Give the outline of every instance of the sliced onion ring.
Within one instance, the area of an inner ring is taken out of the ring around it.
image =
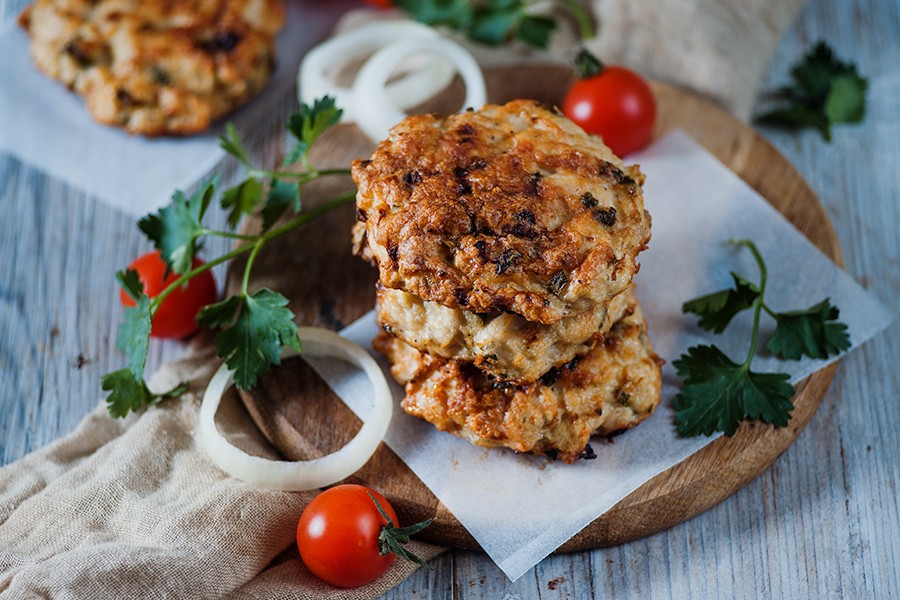
[[[400,39],[431,40],[439,38],[436,31],[424,25],[409,21],[377,21],[351,30],[325,41],[308,52],[301,63],[298,79],[298,97],[301,103],[310,104],[317,98],[327,95],[335,97],[337,106],[343,110],[342,121],[356,121],[353,111],[352,90],[338,85],[330,79],[329,74],[334,74],[355,59],[362,59],[381,48]],[[444,60],[431,60],[421,68],[405,74],[386,86],[390,102],[401,109],[406,109],[423,103],[449,84],[455,74],[451,64]]]
[[[357,75],[353,85],[353,112],[357,125],[375,142],[386,138],[390,129],[407,116],[392,103],[386,91],[386,83],[396,65],[403,59],[412,55],[435,55],[444,57],[454,64],[464,81],[466,88],[464,107],[480,108],[486,101],[486,88],[482,72],[473,56],[460,45],[450,40],[441,38],[432,40],[401,40],[384,47],[370,57]]]
[[[373,410],[354,438],[338,451],[322,457],[306,461],[275,461],[247,454],[229,443],[218,430],[215,424],[215,416],[223,395],[231,384],[233,372],[223,364],[210,381],[201,403],[198,432],[199,441],[215,464],[231,475],[251,485],[274,490],[299,491],[314,489],[333,484],[351,475],[364,465],[374,453],[387,430],[393,410],[392,396],[382,371],[372,357],[360,346],[329,330],[318,328],[302,327],[298,329],[304,354],[316,356],[328,356],[347,361],[361,368],[373,384]],[[295,351],[286,351],[284,357],[296,355]]]

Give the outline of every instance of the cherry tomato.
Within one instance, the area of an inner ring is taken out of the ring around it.
[[[651,88],[643,78],[628,69],[615,66],[608,66],[594,76],[576,81],[565,97],[562,109],[565,115],[589,133],[600,135],[617,156],[624,156],[643,147],[650,141],[656,117],[656,102]]]
[[[195,332],[199,327],[195,319],[200,308],[217,300],[216,284],[211,271],[205,271],[189,281],[186,287],[180,287],[172,291],[163,301],[154,315],[152,321],[151,336],[159,338],[181,338]],[[155,297],[172,282],[176,280],[178,276],[171,272],[164,280],[166,266],[158,251],[152,251],[137,258],[128,268],[136,271],[143,285],[145,293],[151,298]],[[134,306],[136,302],[122,289],[119,296],[124,306]],[[204,263],[195,257],[191,267],[196,268]]]
[[[303,562],[315,576],[332,585],[344,588],[357,587],[373,581],[385,573],[394,561],[396,555],[392,553],[385,555],[379,553],[378,538],[382,528],[387,522],[378,510],[368,493],[372,493],[395,524],[399,523],[395,511],[381,494],[362,485],[342,484],[328,489],[312,500],[301,515],[297,530],[297,544]]]
[[[367,4],[380,9],[385,9],[389,8],[393,6],[392,0],[365,0]]]

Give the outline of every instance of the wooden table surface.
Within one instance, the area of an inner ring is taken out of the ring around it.
[[[845,359],[820,409],[796,442],[766,471],[731,498],[702,515],[662,533],[614,548],[550,557],[513,584],[484,554],[449,551],[383,597],[389,599],[422,598],[436,599],[639,598],[900,598],[900,459],[900,320],[886,330]],[[112,273],[148,247],[137,233],[133,219],[9,156],[0,155],[0,398],[0,465],[9,463],[67,433],[100,400],[99,376],[120,367],[123,359],[115,350],[115,332],[121,313]],[[847,270],[897,315],[900,309],[900,4],[895,0],[812,0],[781,42],[766,88],[783,83],[789,66],[817,39],[826,39],[842,57],[853,60],[869,79],[868,115],[863,125],[836,127],[831,145],[814,132],[794,134],[767,129],[763,133],[795,164],[819,196],[834,223],[844,251]],[[178,343],[153,344],[149,363],[151,369],[182,354]],[[13,14],[17,2],[3,3],[0,18]]]

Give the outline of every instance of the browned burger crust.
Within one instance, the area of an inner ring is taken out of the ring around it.
[[[517,100],[502,106],[487,105],[483,109],[445,117],[430,115],[409,117],[392,129],[390,137],[381,143],[370,160],[354,162],[352,175],[358,186],[358,226],[355,237],[357,252],[378,264],[382,284],[446,306],[476,312],[509,311],[545,325],[602,306],[627,287],[638,267],[635,258],[649,240],[650,224],[641,193],[643,178],[637,166],[627,167],[597,138],[589,135],[551,108],[529,100]]]
[[[189,134],[205,130],[215,121],[255,96],[262,88],[274,69],[275,35],[284,22],[284,0],[38,0],[22,13],[18,21],[31,37],[29,52],[39,69],[85,98],[87,107],[97,121],[123,128],[132,133],[148,135]]]
[[[383,332],[373,342],[375,348],[386,355],[391,363],[393,376],[405,387],[404,410],[431,423],[439,429],[464,438],[477,445],[492,447],[506,447],[518,452],[554,455],[570,463],[584,453],[592,433],[608,435],[633,427],[651,414],[659,402],[661,385],[660,361],[653,352],[646,334],[646,325],[635,302],[632,311],[612,327],[605,339],[576,363],[550,372],[539,382],[517,386],[498,384],[470,364],[430,356]]]
[[[611,300],[610,304],[570,317],[565,317],[552,325],[528,321],[512,312],[476,313],[450,308],[434,302],[427,302],[409,293],[379,286],[377,291],[376,314],[380,327],[417,349],[438,357],[470,362],[487,374],[507,381],[525,383],[535,381],[553,367],[558,367],[589,351],[602,336],[633,307],[634,299],[631,286]]]

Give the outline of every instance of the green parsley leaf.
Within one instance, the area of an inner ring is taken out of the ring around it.
[[[300,190],[299,184],[295,182],[288,182],[276,179],[272,181],[267,197],[266,202],[262,210],[263,226],[263,230],[266,231],[280,218],[287,208],[292,208],[294,213],[299,213],[301,209]]]
[[[229,211],[227,220],[231,227],[235,228],[243,216],[252,214],[258,204],[262,201],[263,191],[262,184],[255,177],[249,177],[240,184],[225,191],[222,196],[221,201],[222,208]]]
[[[735,284],[734,288],[719,291],[685,302],[682,307],[682,311],[696,314],[701,317],[698,322],[699,326],[706,330],[721,334],[735,315],[747,309],[751,308],[759,295],[758,287],[732,271],[731,275]]]
[[[552,18],[538,15],[524,15],[521,20],[515,34],[517,38],[530,45],[539,48],[547,48],[549,44],[551,37],[556,27],[556,23]]]
[[[865,115],[867,80],[858,74],[856,66],[838,59],[831,48],[821,40],[791,71],[792,83],[779,89],[779,95],[788,102],[786,106],[779,107],[757,117],[758,121],[793,127],[816,127],[828,142],[831,138],[831,126],[836,123],[859,123]]]
[[[135,301],[137,305],[125,309],[123,321],[120,325],[118,333],[117,347],[129,357],[129,370],[137,380],[143,379],[143,373],[149,346],[149,338],[152,324],[151,317],[150,299],[143,291],[143,287],[135,271],[129,269],[126,273],[118,272],[117,278],[122,286]]]
[[[517,38],[534,47],[546,48],[556,25],[555,20],[547,16],[527,14],[527,10],[534,3],[526,0],[488,0],[478,3],[461,0],[395,0],[395,5],[405,11],[415,20],[434,26],[446,26],[466,33],[472,40],[492,46],[497,46]],[[577,21],[582,36],[592,37],[593,30],[588,16],[576,2],[565,2]]]
[[[143,284],[139,277],[138,272],[133,269],[128,269],[124,272],[121,271],[117,272],[116,277],[122,287],[135,303],[140,300],[143,295]]]
[[[140,230],[144,232],[160,252],[163,259],[174,272],[180,275],[190,270],[197,247],[197,240],[205,231],[201,224],[216,188],[218,177],[215,177],[204,185],[202,189],[188,199],[181,190],[175,192],[170,204],[160,209],[158,213],[149,215],[141,219],[138,224]]]
[[[243,305],[242,297],[238,295],[234,295],[226,298],[219,302],[205,306],[199,312],[197,316],[197,322],[202,326],[212,329],[222,327],[233,322],[238,311]]]
[[[676,410],[675,423],[680,435],[685,436],[710,435],[719,430],[730,436],[734,434],[743,419],[757,419],[780,427],[786,425],[791,416],[793,388],[788,382],[789,376],[781,373],[764,374],[752,372],[748,366],[735,363],[715,346],[697,346],[691,348],[673,363],[679,375],[685,382],[673,401]]]
[[[303,103],[299,110],[290,116],[288,122],[288,128],[299,141],[285,159],[285,165],[290,164],[306,157],[309,149],[322,133],[339,122],[343,111],[335,105],[334,97],[327,96],[315,100],[312,106]]]
[[[830,123],[827,117],[819,111],[800,105],[794,105],[784,108],[775,109],[756,118],[761,122],[788,127],[805,127],[814,128],[818,130],[826,141],[831,141],[831,132]]]
[[[824,359],[829,356],[838,354],[851,346],[846,324],[838,321],[839,309],[829,303],[831,299],[827,298],[821,302],[805,310],[793,311],[773,314],[777,324],[776,329],[766,345],[770,352],[779,358],[796,360],[804,356],[816,359]]]
[[[101,388],[105,391],[111,391],[110,395],[106,398],[108,413],[115,418],[125,417],[130,411],[136,412],[165,398],[174,398],[183,394],[187,389],[187,384],[182,384],[163,394],[153,394],[148,388],[142,378],[135,379],[132,372],[128,369],[122,369],[105,375],[101,379]]]
[[[220,147],[229,154],[235,157],[247,167],[251,167],[251,165],[248,154],[242,143],[239,135],[234,125],[229,122],[226,126],[226,133],[220,137]]]
[[[501,0],[490,2],[484,6],[476,9],[468,31],[469,35],[473,40],[493,46],[501,45],[513,37],[519,26],[524,16],[524,4],[519,0]]]
[[[473,18],[473,8],[470,0],[395,0],[395,6],[407,12],[413,19],[429,25],[445,25],[460,30],[467,31]]]
[[[718,430],[732,436],[743,419],[758,420],[780,427],[787,425],[793,406],[790,400],[794,392],[786,373],[754,373],[750,368],[756,348],[763,310],[777,320],[777,327],[768,345],[771,352],[779,357],[797,358],[804,353],[815,358],[824,358],[850,346],[845,325],[837,321],[839,314],[828,299],[804,311],[775,313],[763,302],[767,280],[767,267],[756,245],[751,240],[730,240],[734,244],[748,248],[756,261],[760,274],[760,283],[756,285],[732,272],[735,287],[698,298],[683,304],[683,311],[701,315],[700,326],[718,333],[724,330],[735,314],[748,308],[753,308],[753,327],[748,355],[743,364],[736,364],[715,346],[697,346],[690,349],[673,363],[684,384],[674,400],[676,427],[682,436],[709,435]]]
[[[106,400],[108,410],[111,416],[117,418],[126,416],[130,411],[137,411],[147,405],[152,404],[153,396],[141,378],[137,380],[129,369],[122,369],[105,375],[101,379],[101,389],[111,392]]]
[[[825,115],[830,123],[853,123],[862,121],[865,114],[865,103],[867,84],[865,80],[854,74],[836,76],[831,83],[831,87],[825,100],[824,109]]]
[[[234,380],[238,388],[246,390],[254,386],[260,375],[272,364],[280,364],[281,349],[284,345],[300,351],[300,343],[292,313],[287,307],[288,301],[284,296],[264,287],[251,295],[240,298],[240,311],[234,323],[220,332],[216,337],[217,352],[220,357],[224,358],[229,368],[235,371]],[[204,320],[221,319],[227,307],[222,307],[215,317],[207,315]]]

